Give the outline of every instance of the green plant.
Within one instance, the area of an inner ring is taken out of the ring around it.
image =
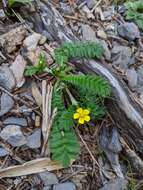
[[[46,58],[45,60],[45,55],[44,54],[40,54],[39,59],[37,64],[31,66],[27,66],[25,72],[25,76],[31,76],[36,74],[40,74],[44,72],[44,71],[47,67]]]
[[[100,58],[104,51],[101,45],[96,43],[79,43],[71,44],[73,43],[63,44],[60,48],[55,49],[55,64],[52,68],[48,68],[43,57],[40,64],[41,57],[39,60],[38,64],[34,66],[26,68],[26,74],[32,76],[30,75],[37,74],[43,72],[47,72],[51,75],[52,73],[54,80],[53,79],[54,90],[52,100],[52,105],[53,109],[57,107],[57,115],[55,116],[50,136],[49,142],[52,158],[54,160],[60,162],[64,167],[69,166],[73,159],[74,161],[79,153],[80,148],[79,144],[74,128],[81,124],[86,126],[89,125],[89,121],[93,122],[97,119],[101,117],[105,114],[104,103],[104,99],[110,96],[111,90],[108,84],[104,79],[99,76],[93,75],[77,75],[73,74],[73,70],[68,64],[69,59],[74,58]]]
[[[104,98],[105,97],[109,96],[111,91],[110,90],[108,83],[102,78],[100,76],[92,75],[65,75],[61,77],[62,80],[70,83],[81,88],[83,88],[87,90],[88,91],[94,91],[96,95],[97,95]]]
[[[129,182],[128,186],[126,190],[136,190],[136,184],[134,179],[131,179]]]
[[[96,58],[100,58],[103,54],[104,50],[102,46],[98,43],[90,42],[82,43],[84,42],[80,42],[76,43],[67,43],[63,44],[60,48],[55,49],[54,54],[55,52],[55,62],[62,67],[62,66],[66,66],[69,59],[74,58],[89,58],[87,59]]]
[[[138,0],[140,1],[130,2],[125,3],[126,11],[126,18],[127,20],[131,20],[135,22],[139,27],[139,28],[143,30],[143,2],[142,0]]]
[[[70,107],[67,109],[65,108],[64,103],[62,99],[62,92],[57,91],[57,89],[55,89],[53,95],[53,102],[52,106],[57,108],[57,114],[53,124],[53,127],[51,132],[50,141],[49,139],[51,154],[52,152],[52,159],[62,163],[63,166],[66,167],[70,165],[72,159],[75,160],[79,152],[80,148],[77,138],[73,129],[74,123],[73,118],[72,120],[73,111],[71,107]]]
[[[18,3],[22,3],[23,4],[32,2],[34,0],[8,0],[8,7],[11,8],[14,4]]]

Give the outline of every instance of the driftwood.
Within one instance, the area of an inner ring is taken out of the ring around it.
[[[128,142],[133,145],[136,150],[143,154],[143,110],[139,103],[135,101],[134,97],[122,80],[115,74],[111,67],[107,66],[107,64],[92,60],[88,62],[82,62],[75,64],[79,70],[85,73],[96,73],[101,75],[107,79],[111,85],[113,94],[112,98],[107,101],[107,106],[108,110],[114,121],[116,125],[120,130],[121,136]],[[42,0],[38,1],[38,5],[34,8],[30,9],[30,7],[26,7],[20,11],[23,17],[29,22],[33,24],[33,29],[38,32],[46,36],[50,40],[57,41],[61,43],[65,41],[71,42],[72,41],[77,41],[78,39],[71,31],[67,26],[64,19],[56,9],[51,6],[48,0]],[[28,14],[28,19],[27,17]]]

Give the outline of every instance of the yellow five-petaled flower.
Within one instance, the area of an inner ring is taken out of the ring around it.
[[[90,111],[87,109],[78,108],[76,111],[76,112],[73,116],[74,119],[77,119],[79,124],[84,124],[85,122],[89,122],[90,120],[90,115],[89,117]]]

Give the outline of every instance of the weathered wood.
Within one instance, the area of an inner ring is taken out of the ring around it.
[[[137,151],[141,152],[143,155],[143,111],[140,105],[134,100],[133,96],[128,89],[122,80],[114,74],[112,68],[107,66],[107,64],[99,63],[93,60],[75,64],[77,68],[81,71],[87,73],[97,73],[101,75],[107,79],[112,87],[113,97],[108,100],[107,104],[108,110],[112,117],[113,117],[114,121],[120,130],[121,136],[125,138],[131,144],[135,147]],[[44,34],[50,40],[54,40],[60,43],[67,41],[69,42],[78,40],[77,38],[71,31],[67,26],[63,18],[58,11],[49,4],[47,0],[42,0],[38,2],[38,13],[37,10],[30,12],[29,8],[25,8],[23,12],[25,16],[28,15],[28,21],[32,22],[34,27],[35,31]]]
[[[77,63],[76,66],[79,70],[84,72],[85,73],[96,73],[103,76],[103,77],[107,79],[112,87],[112,98],[106,101],[106,105],[108,109],[108,111],[111,115],[114,120],[114,121],[120,130],[121,136],[125,138],[130,144],[134,145],[134,146],[139,152],[143,153],[143,111],[140,105],[136,103],[131,93],[126,85],[122,80],[122,79],[115,75],[111,67],[108,66],[102,63],[97,62],[93,60],[91,60],[91,61],[83,63]]]

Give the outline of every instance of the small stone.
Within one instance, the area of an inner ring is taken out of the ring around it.
[[[27,143],[25,142],[27,142],[25,137],[22,132],[20,126],[14,125],[7,125],[0,133],[0,137],[5,140],[14,147],[18,147],[23,145]]]
[[[107,35],[111,35],[116,36],[117,34],[117,23],[113,23],[115,22],[107,24],[106,29],[105,27],[105,31]]]
[[[22,87],[20,85],[24,79],[24,75],[23,77],[25,69],[27,63],[21,55],[18,55],[15,60],[10,67],[10,68],[12,71],[16,80],[17,86],[18,87]]]
[[[89,25],[83,24],[82,24],[81,28],[82,26],[82,31],[83,41],[88,41],[97,42],[97,40],[95,32]]]
[[[55,174],[47,171],[39,173],[39,175],[45,186],[53,185],[58,184],[58,180]]]
[[[126,74],[129,86],[132,88],[135,88],[137,85],[138,80],[138,76],[136,71],[133,67],[132,69],[127,69]]]
[[[4,93],[3,92],[0,98],[0,116],[2,116],[11,110],[14,105],[14,101],[13,100],[8,94]]]
[[[0,9],[0,19],[4,19],[6,17],[5,13],[3,9]]]
[[[113,63],[114,67],[119,68],[123,70],[126,70],[128,67],[128,65],[130,61],[132,53],[130,48],[126,46],[122,46],[118,44],[115,44],[113,47],[112,51],[111,52],[112,65]]]
[[[27,120],[24,118],[13,117],[10,117],[6,118],[3,122],[3,124],[8,125],[16,125],[26,127],[27,125]]]
[[[27,137],[27,144],[26,145],[31,148],[35,149],[36,148],[40,148],[41,144],[41,130],[39,129],[37,130],[31,135]]]
[[[51,186],[47,186],[43,187],[43,189],[41,190],[51,190]]]
[[[113,6],[108,6],[108,9],[104,11],[103,10],[103,15],[105,19],[105,20],[109,21],[113,19],[111,18],[116,14],[115,7]]]
[[[82,13],[89,19],[95,19],[95,16],[94,15],[85,4],[81,9],[82,10],[81,13]]]
[[[15,79],[13,74],[9,67],[5,66],[1,66],[0,69],[0,86],[1,86],[10,91],[15,87]]]
[[[9,153],[5,148],[1,147],[0,148],[0,157],[4,157],[8,155]]]
[[[110,138],[111,138],[107,148],[108,149],[113,152],[117,154],[120,152],[121,152],[122,148],[119,138],[119,134],[117,128],[115,127],[112,128],[112,133]]]
[[[73,15],[74,14],[74,10],[71,6],[67,5],[67,3],[60,2],[60,5],[61,9],[63,12],[64,13],[67,15]]]
[[[82,25],[82,29],[83,41],[89,41],[94,42],[101,43],[101,44],[103,47],[105,51],[104,50],[104,55],[106,59],[106,60],[110,60],[111,58],[111,54],[109,49],[107,43],[103,40],[96,38],[95,32],[90,26],[86,25]]]
[[[95,5],[97,2],[96,0],[86,0],[86,3],[89,9],[92,9]]]
[[[107,39],[107,36],[105,32],[103,31],[105,30],[98,30],[97,33],[97,37],[101,38],[102,39]]]
[[[99,44],[100,42],[104,49],[104,55],[106,60],[110,61],[111,59],[111,53],[106,42],[106,41],[103,40],[99,40]]]
[[[37,49],[36,48],[38,44],[41,39],[41,34],[35,33],[33,33],[33,34],[29,36],[25,39],[23,43],[24,44],[24,48],[25,46],[29,51],[33,51]]]
[[[26,117],[31,115],[32,111],[33,110],[29,109],[26,105],[24,105],[18,108],[18,112],[24,114]]]
[[[140,34],[139,29],[136,24],[127,22],[126,23],[119,25],[117,30],[118,30],[119,35],[124,38],[130,41],[132,41],[138,38],[140,38]]]
[[[143,86],[143,65],[140,65],[137,69],[138,76],[138,80],[139,86]]]
[[[25,38],[27,33],[27,29],[22,25],[20,25],[20,26],[13,29],[8,32],[3,34],[4,35],[0,35],[0,46],[4,48],[5,49],[7,53],[12,53],[18,49],[21,45],[23,42],[24,38]]]
[[[111,180],[107,183],[103,186],[105,187],[103,187],[98,190],[123,190],[127,189],[127,184],[128,184],[127,180],[120,178],[116,178],[112,180]]]
[[[76,187],[74,183],[70,182],[65,182],[67,183],[58,184],[53,186],[53,190],[76,190]]]
[[[43,45],[47,40],[47,37],[45,36],[41,36],[41,38],[39,42],[39,45]]]

